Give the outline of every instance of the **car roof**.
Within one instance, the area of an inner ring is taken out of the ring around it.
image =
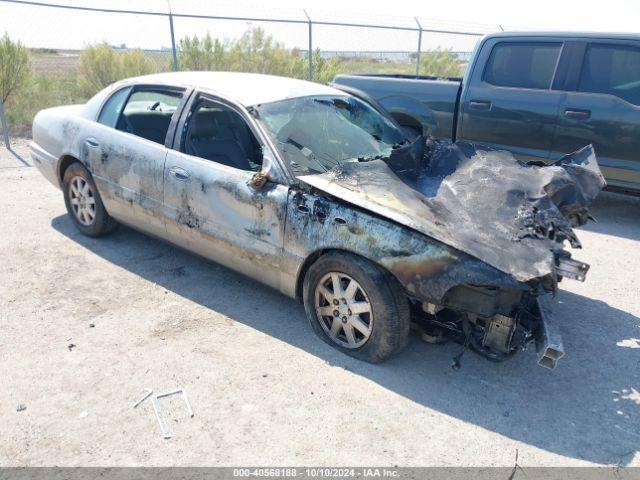
[[[246,107],[292,98],[320,95],[348,95],[340,90],[317,83],[308,81],[278,76],[252,73],[200,71],[194,72],[188,71],[186,72],[173,72],[154,74],[127,79],[121,82],[120,85],[131,84],[155,84],[184,87],[192,87],[213,93],[236,102]]]

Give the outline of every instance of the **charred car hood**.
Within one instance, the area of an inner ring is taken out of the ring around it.
[[[547,166],[525,164],[517,160],[511,153],[469,143],[429,143],[425,154],[414,164],[392,159],[345,163],[326,173],[299,177],[301,181],[317,189],[415,230],[475,257],[523,282],[555,273],[555,253],[561,251],[565,240],[578,249],[580,244],[572,228],[587,221],[589,206],[605,184],[592,147],[588,146]]]

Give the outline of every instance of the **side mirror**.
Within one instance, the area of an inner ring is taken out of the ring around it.
[[[265,172],[261,171],[260,172],[256,172],[251,179],[250,183],[251,187],[252,187],[257,190],[261,189],[268,181],[268,176]]]
[[[254,174],[249,182],[251,187],[257,190],[264,188],[265,185],[270,182],[277,184],[286,184],[282,177],[277,166],[277,162],[272,153],[268,148],[263,148],[262,167],[260,171]]]

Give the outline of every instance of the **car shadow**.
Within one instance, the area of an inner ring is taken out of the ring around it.
[[[638,222],[640,218],[640,196],[635,196],[607,191],[604,191],[599,194],[591,208],[591,213],[596,220],[607,220],[600,222],[589,222],[580,228],[592,232],[626,238],[633,240],[640,240],[640,230],[638,227]]]
[[[79,234],[66,214],[52,219],[52,226],[60,233],[104,259],[192,301],[320,358],[328,363],[364,377],[423,406],[524,443],[561,455],[598,463],[624,465],[632,459],[640,444],[640,368],[639,318],[600,301],[565,291],[560,292],[556,312],[562,323],[566,354],[555,371],[549,371],[535,365],[535,353],[530,350],[521,353],[504,363],[492,363],[471,353],[464,354],[460,371],[451,369],[451,360],[462,348],[455,344],[433,345],[424,343],[413,335],[406,350],[383,364],[373,365],[355,360],[338,352],[322,342],[313,334],[300,304],[249,278],[160,241],[123,227],[104,239],[92,239]],[[264,315],[263,311],[280,311],[277,317]],[[252,292],[238,301],[238,291]]]

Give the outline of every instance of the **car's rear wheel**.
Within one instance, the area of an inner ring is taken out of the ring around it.
[[[90,172],[81,163],[72,163],[65,171],[63,179],[63,190],[67,211],[78,230],[87,236],[98,237],[107,234],[117,225],[115,221],[106,211]]]
[[[408,301],[401,287],[393,276],[375,264],[359,256],[341,252],[330,252],[320,257],[310,268],[305,278],[303,292],[306,313],[316,334],[327,343],[349,355],[362,360],[375,363],[383,361],[401,350],[406,344],[409,332],[410,318]]]

